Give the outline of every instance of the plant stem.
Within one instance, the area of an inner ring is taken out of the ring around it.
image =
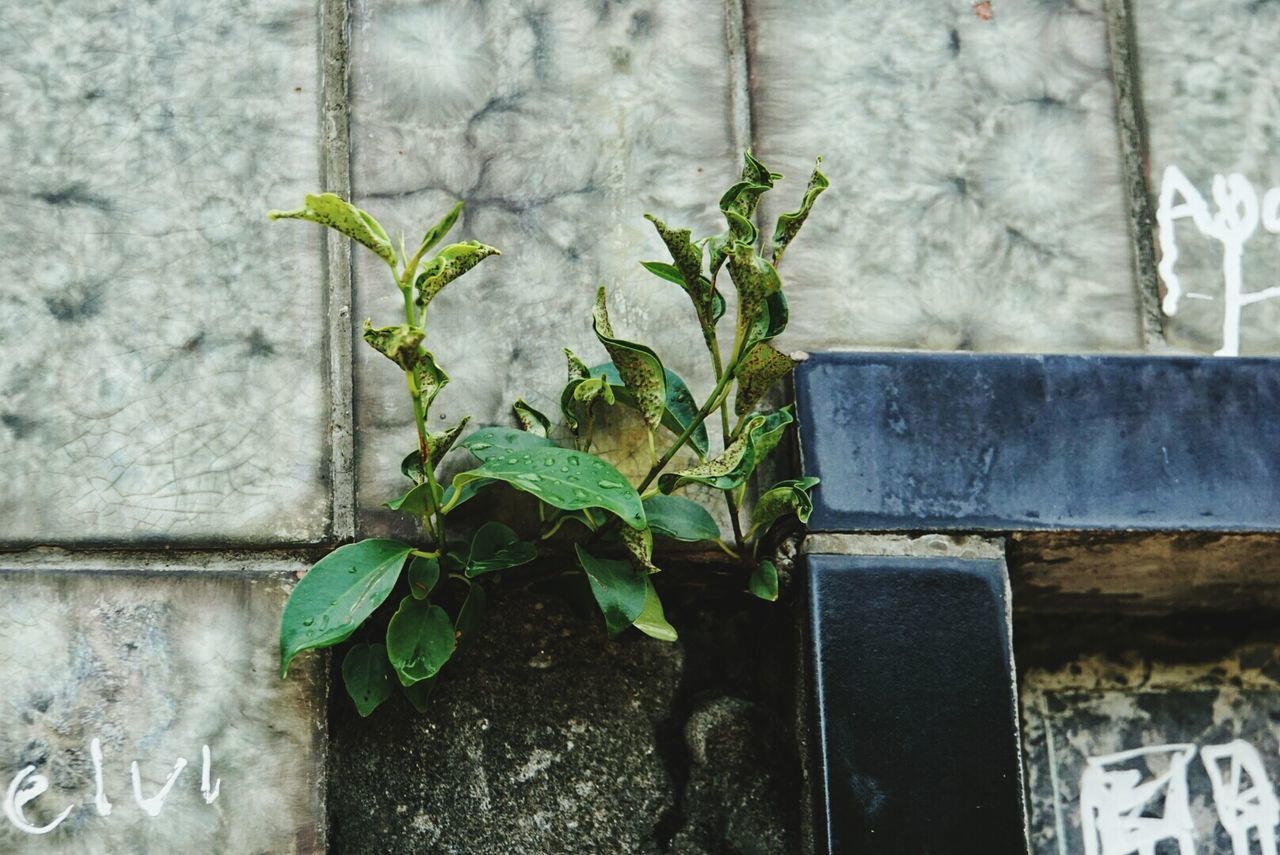
[[[676,453],[682,448],[692,434],[705,420],[715,408],[723,402],[722,397],[737,365],[731,363],[728,370],[722,375],[706,402],[670,447],[653,466],[637,489],[637,492],[642,492],[648,487]]]
[[[723,492],[729,514],[734,536],[734,542],[738,554],[742,554],[744,550],[744,541],[739,518],[738,507],[730,491]],[[713,328],[709,333],[707,339],[708,347],[711,353],[716,378],[718,383],[723,379],[724,373],[717,338]],[[727,396],[721,401],[719,409],[722,428],[722,438],[723,446],[727,448],[731,440],[728,411]]]
[[[431,511],[423,518],[424,525],[436,540],[436,549],[443,554],[447,545],[443,520],[436,503],[437,487],[428,441],[426,423],[426,413],[413,371],[406,371],[405,376],[409,392],[412,399],[419,446],[420,468],[429,486]],[[412,327],[419,325],[413,298],[413,289],[409,280],[416,264],[416,258],[414,265],[406,264],[403,274],[395,280],[404,298],[405,323]]]

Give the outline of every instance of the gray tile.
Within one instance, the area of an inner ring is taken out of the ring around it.
[[[832,186],[781,267],[792,298],[793,322],[784,342],[806,348],[881,346],[998,351],[1136,350],[1142,347],[1101,0],[1007,0],[984,6],[967,1],[866,4],[821,0],[798,7],[783,0],[752,0],[755,137],[762,157],[800,184],[770,200],[765,212],[775,214],[798,199],[814,155],[824,154]]]
[[[520,395],[547,412],[556,412],[564,374],[563,345],[596,362],[606,358],[591,332],[590,309],[599,284],[611,287],[611,311],[619,334],[650,343],[703,396],[712,384],[692,310],[680,289],[644,273],[637,261],[666,257],[643,213],[651,212],[706,235],[721,228],[715,202],[739,169],[730,121],[723,4],[712,0],[681,4],[560,2],[361,2],[355,4],[352,86],[353,185],[358,200],[393,232],[403,230],[410,240],[459,198],[469,205],[452,239],[479,239],[504,251],[451,286],[433,304],[427,344],[453,381],[436,402],[435,426],[446,425],[469,413],[479,423],[506,422],[511,402]],[[402,381],[391,364],[362,344],[357,347],[360,504],[371,510],[401,487],[397,463],[414,444],[412,418]],[[363,257],[357,267],[356,318],[391,324],[400,317],[400,299],[377,260]]]
[[[323,760],[325,689],[319,656],[300,658],[286,682],[278,679],[277,625],[290,576],[281,574],[70,572],[38,570],[0,572],[0,759],[6,788],[28,766],[48,781],[48,790],[25,806],[25,818],[37,827],[51,822],[68,806],[71,813],[47,835],[21,831],[11,819],[0,822],[0,850],[7,852],[105,853],[110,852],[323,852]],[[137,761],[144,800],[159,791],[180,757],[188,761],[154,817],[135,800],[130,764]],[[100,748],[102,789],[112,808],[104,817],[95,805],[96,769],[91,748],[96,739]],[[209,746],[209,790],[219,780],[217,799],[207,804],[202,788],[203,746]]]
[[[1276,46],[1280,43],[1280,6],[1247,0],[1131,0],[1138,51],[1143,109],[1148,130],[1151,194],[1158,198],[1167,166],[1176,165],[1204,199],[1210,212],[1218,211],[1212,195],[1213,176],[1240,173],[1251,183],[1259,203],[1268,189],[1280,186],[1280,126],[1276,119],[1280,106],[1280,84],[1275,73]],[[1222,244],[1200,233],[1190,220],[1180,219],[1175,227],[1178,255],[1175,270],[1184,291],[1202,295],[1208,299],[1182,298],[1174,315],[1166,319],[1167,338],[1178,348],[1211,352],[1223,347],[1225,311]],[[1243,290],[1260,291],[1280,282],[1280,239],[1259,224],[1243,247]],[[1240,324],[1240,353],[1280,353],[1280,301],[1271,300],[1243,307]]]
[[[1031,671],[1024,678],[1020,699],[1023,714],[1031,851],[1048,855],[1094,851],[1124,851],[1125,822],[1115,823],[1116,807],[1130,794],[1132,784],[1151,785],[1142,820],[1132,825],[1132,841],[1149,831],[1161,839],[1185,815],[1192,846],[1179,851],[1216,853],[1249,852],[1250,846],[1234,846],[1220,814],[1230,816],[1248,782],[1270,793],[1280,781],[1280,727],[1271,713],[1280,701],[1280,688],[1273,679],[1277,650],[1273,646],[1255,645],[1236,651],[1220,661],[1179,663],[1144,660],[1134,656],[1118,659],[1082,657],[1053,672]],[[1215,760],[1216,752],[1233,759],[1248,773],[1238,791],[1223,777],[1215,787],[1209,772],[1215,762],[1229,770],[1229,759]],[[1085,849],[1089,814],[1097,817],[1093,831],[1096,849]],[[1275,840],[1275,824],[1260,831]],[[1255,815],[1267,814],[1265,795]]]
[[[5,6],[0,34],[0,86],[6,113],[0,124],[0,154],[8,165],[0,239],[0,412],[0,542],[186,541],[297,541],[318,538],[326,526],[322,280],[318,231],[291,224],[268,226],[266,209],[292,206],[318,184],[316,3],[302,0],[194,4],[173,0],[144,4],[41,0]]]

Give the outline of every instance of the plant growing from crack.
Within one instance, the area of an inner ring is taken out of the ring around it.
[[[444,287],[499,250],[474,241],[450,244],[433,253],[460,217],[460,202],[427,232],[411,254],[401,238],[397,247],[374,217],[332,194],[308,195],[302,209],[270,212],[270,219],[305,219],[339,231],[384,260],[403,299],[403,321],[383,328],[364,324],[364,340],[400,368],[412,403],[418,442],[400,468],[412,486],[386,506],[418,519],[429,543],[424,547],[377,537],[339,547],[313,566],[292,591],[283,613],[280,635],[282,677],[298,652],[343,643],[381,607],[393,608],[383,641],[352,644],[341,663],[344,682],[361,715],[368,715],[400,687],[414,706],[424,711],[437,676],[459,649],[472,641],[484,617],[486,577],[533,562],[538,548],[500,521],[485,521],[468,539],[449,532],[450,513],[500,483],[537,499],[544,541],[568,525],[579,527],[573,549],[612,637],[632,626],[657,639],[676,640],[653,582],[655,537],[718,544],[741,563],[749,592],[768,601],[778,598],[778,568],[760,549],[774,524],[809,517],[813,477],[781,481],[760,494],[744,531],[740,514],[748,481],[794,420],[790,408],[758,410],[768,391],[793,368],[793,360],[769,344],[788,324],[788,306],[777,267],[828,181],[816,167],[797,210],[779,216],[768,247],[753,222],[759,200],[780,178],[747,153],[741,176],[719,200],[726,230],[700,240],[647,215],[671,255],[671,262],[641,262],[648,272],[683,289],[690,296],[716,381],[700,406],[683,379],[664,367],[653,348],[617,337],[610,321],[604,287],[599,288],[593,310],[593,329],[609,360],[592,367],[566,348],[568,379],[560,398],[563,429],[553,429],[551,419],[518,398],[513,407],[516,427],[486,426],[460,439],[470,417],[441,432],[427,430],[430,407],[449,379],[425,346],[430,303]],[[621,404],[636,409],[645,424],[651,467],[635,485],[594,449],[593,432],[601,409]],[[675,493],[690,484],[722,492],[733,530],[727,544],[711,515],[698,503]],[[720,273],[726,271],[738,297],[731,347],[724,348],[717,332],[727,304],[719,290]],[[442,484],[436,470],[455,444],[474,458],[475,465]],[[720,421],[724,450],[712,455],[705,421],[715,415]],[[695,465],[666,471],[682,448],[697,457]]]

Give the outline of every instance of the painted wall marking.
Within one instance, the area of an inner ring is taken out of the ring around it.
[[[1086,855],[1150,855],[1161,842],[1174,841],[1182,855],[1192,855],[1195,851],[1195,828],[1191,817],[1187,774],[1188,768],[1197,755],[1196,746],[1187,742],[1138,748],[1087,759],[1080,786],[1080,817]],[[1218,820],[1231,838],[1233,854],[1251,854],[1251,836],[1257,839],[1263,855],[1277,855],[1276,831],[1280,823],[1280,806],[1260,755],[1250,743],[1237,739],[1229,743],[1200,747],[1199,757],[1209,777]],[[1150,775],[1132,765],[1154,758],[1167,768],[1162,772]]]
[[[50,789],[48,777],[36,771],[36,765],[27,765],[12,779],[6,792],[3,807],[6,818],[21,831],[35,835],[43,835],[55,830],[72,812],[76,805],[71,804],[47,824],[39,827],[29,820],[26,814],[26,806]],[[130,765],[130,776],[135,804],[149,817],[158,817],[162,811],[164,804],[187,765],[186,759],[179,756],[161,788],[153,796],[143,797],[139,763],[135,760]],[[90,741],[90,757],[94,772],[95,794],[92,803],[99,816],[109,816],[114,807],[106,795],[103,776],[103,757],[100,740],[96,737]],[[202,767],[200,787],[203,801],[210,806],[220,795],[221,778],[211,780],[212,755],[208,744],[201,747]]]
[[[1212,213],[1205,199],[1176,165],[1168,165],[1164,171],[1156,216],[1161,254],[1158,270],[1167,290],[1161,307],[1171,317],[1177,313],[1182,298],[1214,299],[1207,294],[1184,291],[1176,270],[1178,255],[1175,227],[1176,220],[1190,218],[1200,233],[1222,243],[1224,295],[1223,345],[1214,355],[1235,356],[1239,354],[1241,314],[1245,306],[1280,296],[1280,285],[1250,292],[1243,291],[1242,262],[1244,245],[1260,224],[1270,233],[1280,234],[1280,186],[1269,189],[1260,201],[1252,184],[1242,174],[1214,175],[1212,182],[1212,197],[1217,210]]]

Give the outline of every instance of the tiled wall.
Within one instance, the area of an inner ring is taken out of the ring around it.
[[[435,301],[429,345],[454,379],[436,406],[443,421],[499,422],[516,395],[554,411],[565,345],[601,359],[587,320],[595,287],[608,284],[617,327],[648,342],[703,395],[710,383],[684,295],[640,270],[638,260],[664,257],[645,211],[705,234],[719,228],[715,203],[747,144],[789,177],[764,207],[767,219],[796,202],[813,157],[822,153],[832,184],[782,269],[794,308],[786,348],[893,347],[1003,351],[1130,351],[1164,346],[1152,278],[1156,261],[1146,222],[1164,167],[1175,162],[1207,197],[1214,173],[1244,172],[1261,194],[1280,178],[1275,156],[1280,85],[1269,69],[1280,26],[1277,3],[1193,0],[926,0],[881,4],[760,0],[518,0],[220,0],[205,4],[34,0],[0,12],[0,153],[6,163],[0,241],[0,546],[56,548],[5,557],[3,608],[18,629],[0,653],[8,689],[0,700],[0,771],[9,776],[34,764],[51,786],[26,812],[41,823],[78,804],[58,831],[25,840],[106,852],[122,840],[168,840],[142,817],[125,785],[128,757],[188,758],[163,817],[232,847],[238,822],[263,821],[301,850],[320,845],[297,828],[322,822],[312,797],[319,763],[300,737],[279,753],[308,772],[263,774],[241,759],[314,726],[320,702],[300,681],[277,682],[266,656],[284,576],[307,563],[302,552],[225,553],[224,548],[300,550],[383,525],[375,509],[397,487],[396,464],[412,439],[411,416],[386,363],[352,339],[353,320],[393,318],[397,299],[374,264],[309,226],[264,220],[318,186],[351,193],[392,231],[412,235],[460,197],[468,204],[458,232],[504,251]],[[1193,297],[1164,326],[1169,347],[1208,352],[1221,346],[1220,246],[1183,229],[1182,276]],[[1246,307],[1241,336],[1244,353],[1280,350],[1279,304]],[[1280,266],[1278,238],[1260,227],[1244,251],[1246,284],[1267,288]],[[200,744],[210,744],[227,789],[213,806],[197,802]],[[100,731],[115,814],[97,814],[88,741]],[[286,819],[267,819],[256,788],[279,789]],[[146,793],[163,785],[169,758],[142,767]]]

